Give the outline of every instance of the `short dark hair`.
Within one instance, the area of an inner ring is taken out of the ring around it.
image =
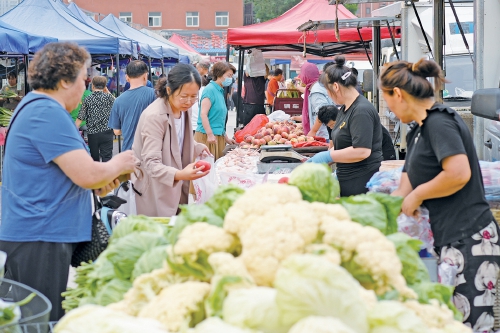
[[[208,62],[202,61],[196,64],[203,68],[207,70],[211,69],[210,68],[210,63]]]
[[[126,75],[127,75],[131,78],[137,78],[141,76],[146,73],[149,73],[149,70],[147,64],[140,60],[134,60],[129,63],[126,68]]]
[[[282,69],[278,68],[274,70],[274,76],[282,75],[283,73]]]
[[[216,80],[221,77],[229,70],[231,70],[229,63],[225,62],[218,62],[213,65],[211,75],[212,73],[213,80]]]
[[[345,66],[346,60],[344,56],[335,56],[335,64],[327,68],[325,72],[321,75],[321,82],[324,86],[328,88],[328,84],[338,83],[340,85],[346,87],[356,87],[358,84],[357,77],[356,75],[352,75],[353,73],[349,67]]]
[[[335,105],[324,105],[319,108],[318,114],[318,118],[320,122],[326,125],[331,121],[331,120],[336,121],[339,110]]]
[[[28,71],[28,83],[34,89],[57,90],[58,84],[62,79],[69,82],[75,82],[80,72],[84,66],[90,65],[90,55],[84,48],[79,46],[75,43],[67,42],[58,42],[56,43],[50,43],[46,45],[39,51],[35,55],[33,59],[29,64]]]
[[[12,78],[13,78],[17,79],[17,75],[18,76],[16,72],[12,71],[7,74],[7,79]]]
[[[107,78],[103,76],[95,76],[92,80],[92,86],[96,89],[100,89],[100,90],[105,88],[107,84]]]
[[[358,77],[359,73],[357,69],[354,67],[353,68],[352,66],[351,71],[353,74],[354,75],[357,77]]]
[[[170,71],[166,77],[159,79],[157,84],[155,88],[157,96],[161,98],[168,99],[169,95],[167,92],[167,87],[171,88],[170,89],[172,94],[176,91],[182,89],[183,85],[188,83],[195,82],[201,88],[201,78],[197,70],[192,65],[184,64],[176,64]]]
[[[233,72],[233,75],[236,74],[237,70],[235,66],[234,66],[230,63],[228,63],[230,68]]]
[[[323,69],[322,71],[324,72],[331,66],[335,64],[335,62],[331,61],[332,62],[328,62],[324,64]]]

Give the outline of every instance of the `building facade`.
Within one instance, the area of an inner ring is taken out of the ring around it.
[[[0,0],[0,15],[2,15],[7,12],[9,11],[19,4],[23,0]]]
[[[242,26],[244,22],[244,0],[144,0],[108,0],[104,1],[100,0],[73,0],[80,8],[97,14],[97,18],[102,18],[110,13],[126,22],[140,25],[153,30],[175,29],[184,30],[223,30],[230,28]]]
[[[392,1],[389,1],[385,2],[365,3],[359,3],[358,5],[358,9],[355,15],[361,18],[368,17],[372,17],[372,11],[382,8],[388,5],[393,3]]]

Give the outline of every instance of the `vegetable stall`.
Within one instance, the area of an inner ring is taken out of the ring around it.
[[[108,247],[94,263],[83,263],[77,270],[77,287],[66,291],[64,304],[67,314],[55,327],[55,333],[105,332],[200,333],[282,333],[324,332],[329,333],[379,333],[383,332],[418,333],[473,332],[460,322],[461,314],[452,303],[453,287],[431,282],[428,272],[418,254],[422,242],[398,232],[397,216],[400,211],[402,199],[384,194],[374,193],[338,199],[338,184],[326,165],[304,164],[293,170],[288,184],[261,184],[245,191],[236,185],[221,186],[206,203],[199,205],[184,205],[173,226],[140,216],[124,218],[115,228]]]

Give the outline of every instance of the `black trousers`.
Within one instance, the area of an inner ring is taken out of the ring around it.
[[[241,123],[245,126],[250,122],[255,115],[260,114],[266,114],[264,105],[254,104],[243,104],[243,109],[240,113],[240,123]]]
[[[371,178],[378,170],[378,168],[366,174],[352,179],[346,180],[339,180],[340,189],[340,193],[341,197],[346,197],[366,193],[368,192],[366,185]]]
[[[64,314],[62,307],[63,298],[60,294],[66,290],[72,254],[77,244],[73,243],[28,242],[12,242],[0,241],[0,250],[7,253],[7,259],[5,267],[5,278],[13,280],[24,284],[35,289],[47,297],[52,304],[52,310],[50,314],[50,321],[58,321]]]
[[[113,142],[114,134],[112,129],[107,131],[94,134],[88,134],[88,142],[90,150],[91,155],[94,161],[100,161],[105,162],[109,161],[112,157],[113,147]]]

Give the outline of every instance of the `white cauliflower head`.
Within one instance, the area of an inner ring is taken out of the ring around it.
[[[203,303],[210,290],[210,284],[202,282],[184,282],[186,283],[175,284],[163,289],[160,293],[139,312],[139,317],[155,319],[162,323],[167,330],[171,332],[177,332],[182,329],[186,329],[195,325],[204,318],[200,316],[198,321],[193,322],[192,317],[198,317],[196,313],[203,313],[204,306]]]

